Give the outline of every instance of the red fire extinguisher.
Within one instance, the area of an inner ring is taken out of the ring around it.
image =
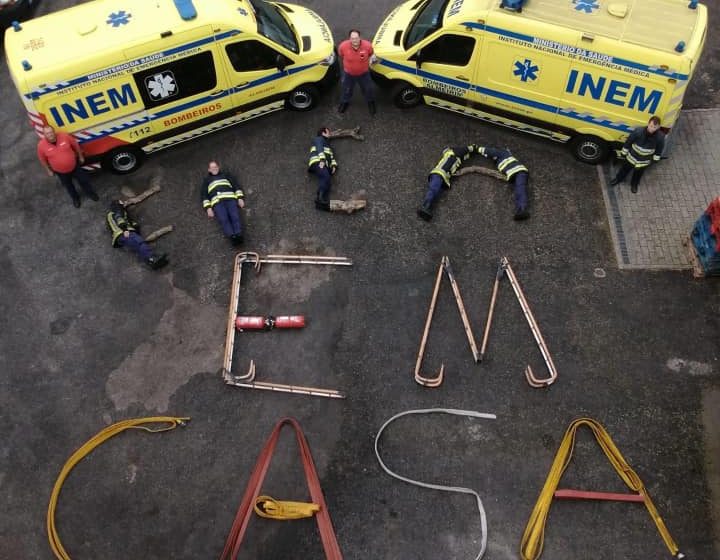
[[[305,325],[305,317],[297,315],[295,316],[280,316],[276,317],[272,316],[237,316],[235,320],[235,326],[238,331],[251,330],[272,330],[273,328],[294,329],[303,328]]]

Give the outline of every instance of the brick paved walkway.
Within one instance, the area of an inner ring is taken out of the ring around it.
[[[619,268],[624,269],[686,269],[691,267],[687,251],[682,242],[712,199],[720,195],[720,109],[699,109],[683,111],[678,125],[674,128],[670,157],[650,167],[643,176],[638,193],[630,193],[629,175],[626,181],[615,187],[609,187],[609,179],[613,177],[617,168],[617,161],[597,167]]]

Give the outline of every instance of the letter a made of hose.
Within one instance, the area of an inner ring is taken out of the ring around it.
[[[656,509],[643,483],[626,461],[602,425],[590,418],[581,418],[573,421],[568,428],[557,452],[549,473],[522,537],[521,546],[521,560],[536,560],[542,555],[545,527],[551,503],[561,478],[571,459],[577,430],[580,426],[585,425],[591,429],[599,445],[625,484],[640,495],[670,553],[676,558],[684,558]]]
[[[252,516],[253,508],[260,515],[277,519],[296,519],[314,515],[319,529],[321,539],[327,560],[342,560],[342,556],[332,524],[308,443],[297,420],[290,418],[283,418],[276,425],[261,451],[251,475],[221,556],[221,560],[235,560],[239,552],[246,529]],[[282,428],[287,423],[294,429],[299,448],[312,503],[280,502],[266,496],[260,496],[261,487],[270,464]]]

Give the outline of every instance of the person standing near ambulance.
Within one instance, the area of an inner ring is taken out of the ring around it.
[[[221,226],[224,234],[230,240],[233,245],[240,245],[243,241],[243,229],[239,209],[244,208],[245,204],[243,199],[244,195],[239,183],[231,174],[222,171],[217,161],[211,160],[208,165],[208,174],[203,181],[201,189],[202,203],[208,217],[217,219]]]
[[[632,170],[631,185],[631,192],[636,193],[643,173],[651,164],[660,160],[665,144],[665,135],[660,129],[661,122],[659,116],[652,116],[646,126],[636,128],[627,138],[621,151],[621,156],[624,160],[622,165],[615,177],[611,180],[610,185],[614,186],[620,183]]]
[[[343,113],[347,110],[356,83],[358,83],[367,103],[371,115],[376,114],[376,108],[373,82],[370,73],[370,65],[375,63],[376,59],[372,45],[369,41],[362,39],[359,30],[353,29],[349,32],[349,37],[338,46],[338,55],[341,61],[342,72],[341,85],[342,92],[338,112]]]
[[[37,154],[39,159],[49,176],[56,175],[69,194],[76,209],[81,206],[80,198],[73,183],[73,179],[77,180],[83,190],[90,199],[94,201],[99,199],[90,182],[87,174],[81,167],[85,160],[84,155],[76,139],[72,136],[63,132],[56,132],[52,126],[47,125],[43,127],[43,137],[37,144]]]

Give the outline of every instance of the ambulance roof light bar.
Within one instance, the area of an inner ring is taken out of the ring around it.
[[[500,7],[512,11],[521,12],[523,4],[524,4],[524,0],[501,0]]]
[[[197,12],[193,4],[192,0],[174,0],[174,2],[181,18],[186,21],[192,20],[197,16]]]

